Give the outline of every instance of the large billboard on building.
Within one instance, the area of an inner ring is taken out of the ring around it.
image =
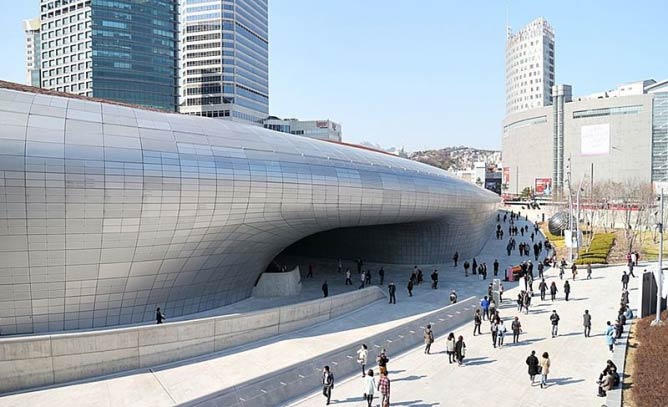
[[[551,195],[552,191],[552,178],[535,178],[534,196],[547,196]]]
[[[581,155],[585,156],[598,155],[605,155],[609,154],[610,146],[610,127],[609,123],[602,124],[582,126],[581,131]]]

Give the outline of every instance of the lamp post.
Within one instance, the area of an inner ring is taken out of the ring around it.
[[[656,318],[651,324],[653,326],[662,325],[662,322],[660,318],[661,310],[662,296],[663,270],[662,266],[663,258],[663,245],[664,241],[663,236],[664,203],[663,187],[661,188],[660,201],[660,220],[658,224],[658,229],[660,234],[659,245],[659,258],[658,269],[656,274],[657,284],[657,295]]]
[[[568,159],[567,174],[568,200],[569,210],[569,231],[570,235],[569,237],[570,241],[568,247],[569,245],[569,262],[573,262],[573,212],[572,201],[571,178],[571,160],[570,155]]]

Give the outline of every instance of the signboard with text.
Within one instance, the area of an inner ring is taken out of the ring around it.
[[[551,195],[552,191],[552,178],[535,178],[535,186],[534,190],[535,192],[535,196],[547,196]]]

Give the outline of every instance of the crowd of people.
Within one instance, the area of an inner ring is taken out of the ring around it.
[[[503,273],[504,281],[519,279],[520,289],[516,299],[518,313],[529,314],[533,303],[538,297],[540,302],[569,301],[578,277],[578,267],[574,264],[570,264],[570,280],[564,276],[568,263],[563,258],[558,262],[554,245],[540,233],[538,224],[534,223],[531,229],[528,224],[520,224],[521,213],[510,212],[497,216],[496,239],[503,240],[504,232],[501,222],[508,224],[507,231],[509,238],[505,248],[509,257],[517,249],[519,256],[528,258],[520,262],[518,272],[510,277],[510,271]],[[512,344],[519,344],[523,328],[519,316],[502,317],[500,312],[503,290],[502,283],[494,293],[491,282],[473,315],[473,336],[483,335],[482,322],[488,321],[492,348],[501,349],[506,345],[505,335],[512,333]],[[373,370],[367,370],[368,349],[363,345],[357,353],[364,381],[364,398],[370,407],[376,390],[381,393],[381,406],[389,405],[390,395],[390,381],[387,370],[387,354],[384,348],[378,356],[379,375],[374,376]],[[614,351],[615,340],[621,337],[626,321],[634,316],[629,305],[628,283],[639,258],[638,253],[629,253],[629,271],[622,274],[622,292],[618,315],[615,321],[606,323],[605,335],[610,351]],[[531,384],[535,386],[537,377],[540,388],[547,388],[552,361],[548,352],[538,353],[532,349],[526,361]],[[465,366],[466,345],[463,335],[450,332],[445,338],[445,352],[448,356],[448,363]],[[487,266],[485,262],[478,262],[476,258],[462,260],[457,250],[452,257],[453,267],[463,267],[465,277],[477,274],[482,280],[487,278]],[[597,382],[597,394],[602,397],[611,389],[619,384],[619,375],[616,366],[609,359]],[[424,271],[416,265],[409,274],[406,287],[408,296],[412,298],[414,288],[424,283]],[[425,355],[432,354],[432,346],[437,340],[431,325],[426,325],[423,334]],[[558,338],[561,316],[554,308],[549,316],[551,338]],[[592,316],[587,308],[582,315],[583,334],[585,338],[591,338]],[[545,271],[548,267],[558,271],[559,280],[546,281]],[[391,305],[396,303],[396,285],[392,282],[388,286]],[[433,289],[438,289],[438,270],[434,269],[430,275]],[[359,265],[358,270],[365,280],[360,288],[370,283],[370,274],[366,274]],[[450,304],[457,303],[457,293],[452,289],[449,296]],[[592,265],[585,265],[586,279],[592,279]],[[494,276],[498,276],[500,265],[496,258],[493,265]],[[323,385],[327,388],[327,374],[323,372]],[[571,319],[573,315],[566,315],[566,319]],[[323,393],[329,398],[327,391],[323,389]],[[533,287],[538,282],[536,293]],[[349,269],[345,278],[349,279]]]

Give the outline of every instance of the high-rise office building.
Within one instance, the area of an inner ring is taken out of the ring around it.
[[[232,120],[261,125],[268,115],[268,0],[182,0],[181,5],[180,78],[179,112],[188,114],[211,117],[228,118]]]
[[[543,18],[538,18],[519,31],[514,34],[509,27],[507,32],[505,69],[506,73],[506,113],[509,114],[523,111],[532,108],[546,106],[552,103],[551,89],[555,82],[554,45],[554,31],[548,22]]]
[[[26,37],[26,84],[37,87],[41,87],[40,74],[41,57],[40,46],[40,22],[38,18],[23,21],[24,30]]]
[[[147,106],[170,111],[176,111],[178,96],[178,0],[146,0],[142,1],[126,0],[41,0],[41,87],[82,95]]]

